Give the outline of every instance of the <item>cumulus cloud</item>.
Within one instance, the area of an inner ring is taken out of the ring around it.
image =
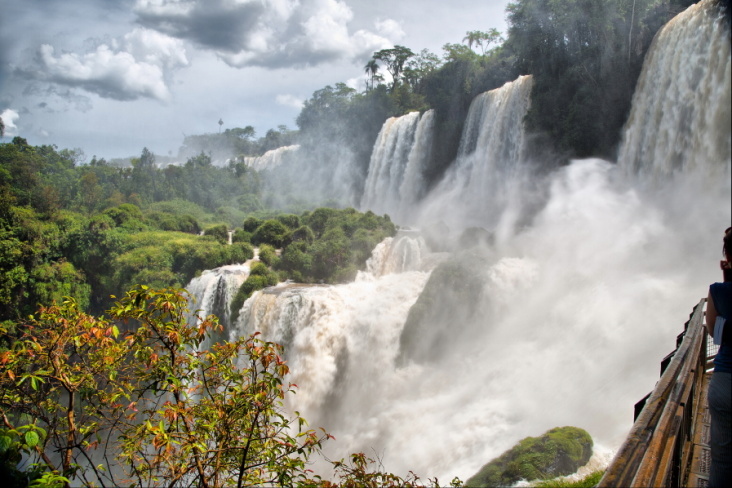
[[[165,101],[170,98],[168,83],[171,71],[176,68],[189,65],[182,41],[151,30],[138,28],[119,39],[115,39],[108,43],[103,43],[83,54],[68,52],[57,53],[55,48],[49,44],[44,44],[39,48],[34,66],[23,68],[19,71],[28,77],[56,84],[79,88],[106,98],[121,100],[133,100],[141,98],[151,98]]]
[[[304,103],[302,99],[296,97],[296,96],[289,94],[285,94],[281,95],[276,95],[276,103],[283,106],[291,107],[297,109],[301,109]]]
[[[222,60],[233,67],[257,66],[272,68],[306,67],[341,59],[356,59],[393,44],[393,37],[403,36],[400,26],[393,20],[382,21],[375,32],[364,30],[350,32],[349,25],[353,18],[353,12],[344,1],[334,0],[136,0],[135,12],[141,25],[181,39],[189,40],[205,48],[213,49]]]
[[[17,135],[17,131],[18,129],[15,123],[20,117],[17,111],[10,109],[5,109],[0,115],[0,119],[2,119],[4,126],[4,135],[10,137]]]

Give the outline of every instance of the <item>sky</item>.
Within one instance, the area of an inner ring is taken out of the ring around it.
[[[318,89],[341,82],[363,90],[365,64],[377,50],[402,44],[416,52],[426,49],[441,56],[444,43],[461,43],[467,31],[497,29],[506,32],[505,10],[508,0],[230,0],[0,0],[0,113],[6,128],[4,142],[21,135],[32,145],[55,144],[60,149],[82,149],[88,161],[93,156],[109,158],[139,156],[144,146],[159,155],[176,155],[185,135],[212,133],[226,128],[253,126],[259,137],[282,124],[293,130],[302,104]]]

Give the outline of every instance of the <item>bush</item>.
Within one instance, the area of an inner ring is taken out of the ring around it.
[[[221,224],[209,228],[204,231],[204,235],[214,237],[215,239],[223,244],[228,244],[228,228],[226,224]]]
[[[292,214],[282,214],[277,216],[276,215],[276,219],[291,230],[298,228],[300,225],[300,217],[296,215]]]
[[[228,264],[243,263],[250,259],[254,258],[254,251],[252,247],[249,243],[243,242],[237,242],[239,243],[234,243],[226,248],[229,254]]]
[[[290,242],[303,241],[307,243],[312,243],[315,239],[315,235],[311,228],[305,225],[304,225],[297,228],[290,236]]]
[[[276,254],[275,248],[270,245],[266,244],[262,244],[259,248],[259,259],[268,266],[273,267],[277,264],[278,258]]]
[[[255,231],[252,236],[252,243],[256,245],[269,244],[277,248],[281,248],[285,244],[288,237],[289,231],[282,223],[275,219],[271,219],[263,222]]]
[[[232,236],[232,243],[243,242],[251,243],[251,239],[252,235],[251,232],[248,232],[242,229],[236,229]]]
[[[249,217],[244,220],[243,225],[243,230],[250,233],[254,233],[258,227],[262,224],[263,221],[255,217]]]

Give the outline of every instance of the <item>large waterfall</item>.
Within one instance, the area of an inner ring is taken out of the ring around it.
[[[653,176],[665,176],[678,171],[718,171],[724,167],[712,163],[727,160],[730,154],[730,134],[732,130],[730,123],[730,43],[725,22],[717,18],[719,9],[711,2],[706,1],[694,5],[668,23],[657,35],[654,41],[657,47],[648,54],[633,102],[633,107],[625,132],[625,141],[618,160],[631,172],[639,172]],[[722,171],[717,177],[725,176]]]
[[[452,223],[455,227],[481,226],[494,229],[507,219],[514,220],[522,204],[521,199],[527,195],[528,169],[525,158],[525,134],[523,120],[529,107],[532,80],[531,76],[521,76],[516,80],[496,89],[479,95],[471,104],[463,131],[457,158],[444,179],[426,198],[421,207],[419,220],[423,223],[439,220]]]
[[[379,214],[387,213],[399,222],[409,222],[413,217],[411,213],[419,199],[423,196],[424,186],[423,170],[430,157],[434,112],[430,110],[421,115],[416,111],[398,118],[391,118],[386,121],[377,138],[371,158],[363,196],[361,203],[362,208],[369,209]]]
[[[411,114],[387,122],[374,149],[362,207],[415,212],[421,222],[438,219],[455,226],[478,225],[499,231],[492,243],[448,254],[431,253],[417,233],[406,233],[377,246],[367,269],[352,283],[333,286],[284,284],[255,293],[243,306],[232,335],[261,331],[266,338],[283,342],[298,392],[290,401],[313,425],[324,427],[337,438],[325,446],[332,460],[360,450],[383,461],[385,468],[402,474],[411,469],[421,476],[438,476],[443,483],[459,475],[463,480],[525,436],[536,436],[555,426],[572,425],[588,430],[595,440],[595,454],[607,460],[631,427],[633,405],[655,386],[660,361],[672,348],[692,308],[706,293],[707,284],[718,279],[722,231],[730,223],[730,60],[728,34],[706,0],[667,24],[651,49],[634,101],[618,163],[596,160],[574,161],[545,178],[545,203],[527,226],[514,225],[516,209],[533,196],[525,194],[532,177],[524,160],[522,119],[528,107],[531,77],[524,77],[477,98],[470,110],[459,155],[443,181],[428,195],[421,194],[419,163],[429,145],[428,115]],[[430,348],[417,357],[404,353],[405,340],[415,336]],[[451,269],[471,277],[464,290],[449,282]],[[442,268],[446,281],[433,279]],[[427,313],[411,313],[417,303]]]

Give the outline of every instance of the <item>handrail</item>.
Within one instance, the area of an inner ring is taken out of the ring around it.
[[[680,486],[691,455],[690,447],[694,436],[693,423],[701,398],[701,380],[705,372],[706,360],[706,336],[703,324],[705,298],[696,305],[685,326],[683,339],[670,360],[654,390],[647,399],[627,438],[616,454],[599,483],[598,488],[624,486],[622,487]]]

